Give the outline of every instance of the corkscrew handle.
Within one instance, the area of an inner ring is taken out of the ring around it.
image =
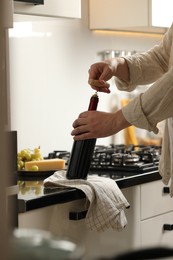
[[[99,99],[97,93],[96,93],[92,96],[91,96],[89,105],[88,110],[97,110],[97,107]]]

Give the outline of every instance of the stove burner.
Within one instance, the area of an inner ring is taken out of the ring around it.
[[[96,147],[93,156],[90,169],[90,173],[97,173],[99,175],[103,176],[107,175],[112,178],[117,178],[117,175],[121,175],[122,177],[128,173],[129,175],[139,173],[150,172],[148,171],[158,170],[158,165],[160,157],[161,151],[161,147],[141,146],[127,145],[129,146],[121,145],[112,145],[108,147],[100,146]]]
[[[120,165],[135,164],[133,163],[139,162],[140,158],[140,156],[133,154],[129,154],[115,153],[117,154],[112,154],[112,158],[113,158],[114,165]]]

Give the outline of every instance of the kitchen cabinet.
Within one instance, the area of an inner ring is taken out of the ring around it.
[[[150,17],[151,21],[150,22],[152,26],[161,27],[170,27],[173,21],[173,16],[172,12],[173,8],[173,1],[171,0],[150,0],[151,2],[150,4],[151,8]]]
[[[164,190],[164,186],[162,182],[160,181],[155,181],[157,182],[152,182],[141,185],[141,220],[144,220],[158,215],[163,214],[170,211],[173,211],[173,199],[171,198],[169,193],[165,193]]]
[[[89,25],[90,29],[115,30],[134,31],[145,32],[160,33],[164,33],[171,24],[173,20],[172,12],[169,16],[168,14],[172,11],[173,4],[171,0],[162,1],[164,0],[133,0],[129,1],[125,0],[89,0]]]
[[[80,242],[80,244],[84,245],[86,253],[84,259],[101,259],[99,258],[115,255],[119,252],[121,252],[124,250],[130,249],[133,245],[131,237],[134,234],[133,229],[132,218],[130,217],[130,222],[128,226],[128,231],[132,232],[126,232],[126,230],[122,232],[117,232],[114,230],[107,230],[104,232],[91,231],[86,228],[84,219],[78,220],[69,220],[69,211],[77,211],[84,207],[85,203],[85,199],[76,201],[60,204],[38,209],[19,214],[19,228],[29,228],[39,229],[51,232],[54,235],[60,238],[68,238],[73,241]],[[138,233],[135,238],[139,237],[139,227],[136,232]],[[126,192],[131,196],[129,193],[130,189]],[[127,213],[131,215],[132,211]],[[135,199],[139,200],[139,196]],[[136,192],[131,192],[134,194]]]
[[[32,228],[46,230],[59,237],[65,236],[75,241],[79,241],[85,245],[86,251],[86,259],[99,259],[99,257],[106,257],[123,253],[123,252],[144,247],[166,246],[171,245],[173,238],[173,230],[164,230],[164,225],[167,224],[171,226],[173,223],[173,200],[168,193],[164,193],[163,190],[164,185],[161,180],[156,180],[144,183],[121,189],[124,195],[130,204],[130,208],[125,210],[126,218],[127,216],[128,223],[124,230],[120,232],[116,232],[115,230],[107,230],[104,232],[88,231],[85,225],[85,219],[77,220],[69,220],[69,212],[74,211],[81,211],[85,204],[85,198],[52,205],[41,208],[30,210],[19,214],[19,228]],[[43,197],[41,201],[43,202]]]
[[[164,192],[164,186],[161,180],[157,180],[151,182],[145,183],[121,190],[130,203],[130,209],[126,212],[128,223],[126,229],[118,235],[116,239],[123,241],[130,246],[130,249],[133,249],[142,247],[147,248],[145,247],[172,246],[173,236],[173,200],[168,192]],[[124,249],[128,250],[129,248],[124,248],[121,244],[119,250],[123,251]],[[117,241],[114,242],[117,244]]]
[[[41,16],[52,17],[56,17],[75,18],[81,18],[81,0],[70,0],[72,1],[66,0],[44,0],[44,4],[42,5],[37,5],[29,3],[25,3],[16,1],[14,1],[14,12],[18,14],[36,15]]]
[[[160,180],[155,182],[141,185],[141,207],[140,205],[141,213],[141,245],[145,247],[150,246],[172,246],[173,234],[173,203],[172,199],[169,194],[164,192],[163,184]],[[167,228],[164,226],[167,225]]]
[[[141,243],[143,247],[156,246],[168,246],[172,247],[173,233],[173,231],[171,230],[164,230],[163,227],[164,223],[172,223],[173,221],[173,211],[171,212],[159,215],[141,222]]]

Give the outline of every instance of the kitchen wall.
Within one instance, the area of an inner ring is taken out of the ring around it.
[[[99,52],[110,49],[144,51],[159,43],[162,37],[157,35],[138,34],[115,32],[93,32],[88,29],[88,1],[82,0],[82,19],[46,18],[34,17],[18,15],[14,15],[15,27],[10,33],[10,71],[11,75],[10,79],[11,83],[11,128],[18,131],[18,149],[29,148],[40,146],[44,157],[50,152],[57,149],[70,151],[72,146],[73,140],[70,134],[72,127],[72,123],[79,113],[87,109],[90,97],[94,93],[87,83],[88,75],[88,70],[91,64],[101,59]],[[116,91],[113,83],[111,80],[111,88],[112,94],[99,94],[99,110],[109,111],[116,106],[117,98],[125,94]],[[97,140],[97,144],[109,144],[112,140],[110,137]],[[121,141],[121,137],[117,142]]]

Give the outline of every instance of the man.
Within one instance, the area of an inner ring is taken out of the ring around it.
[[[145,53],[137,54],[123,58],[116,58],[103,62],[99,62],[92,65],[89,70],[89,79],[88,81],[92,88],[101,92],[110,93],[109,84],[106,82],[113,77],[115,77],[116,85],[120,90],[127,91],[133,91],[137,85],[153,84],[146,92],[133,99],[130,103],[115,113],[109,113],[97,111],[88,111],[82,112],[73,124],[74,129],[71,134],[73,135],[75,140],[81,140],[95,138],[106,137],[117,133],[123,129],[131,125],[151,131],[157,134],[158,132],[157,124],[166,119],[165,124],[165,128],[162,146],[162,156],[161,156],[159,169],[163,182],[167,185],[171,179],[171,186],[170,193],[173,197],[173,24],[165,35],[159,46],[155,46]]]

